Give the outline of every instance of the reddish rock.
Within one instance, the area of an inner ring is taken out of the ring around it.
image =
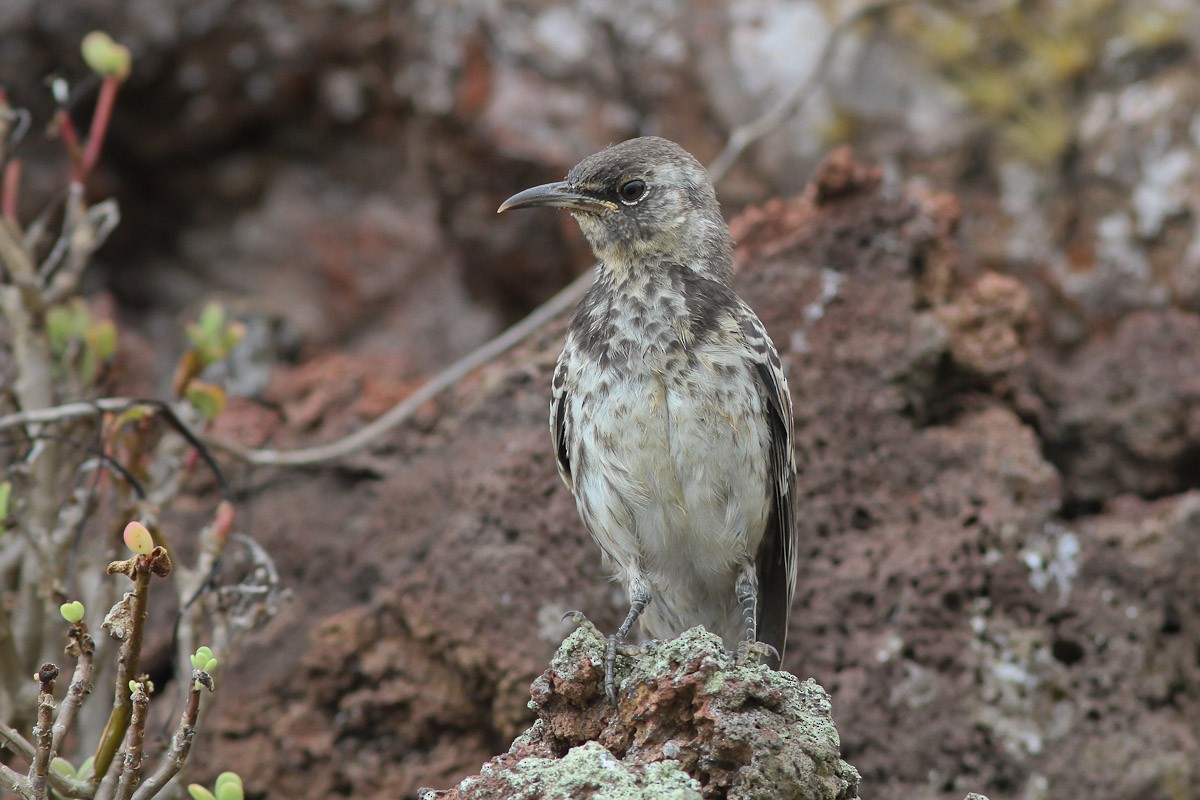
[[[605,641],[587,622],[557,651],[548,669],[533,683],[531,704],[537,719],[506,753],[487,762],[477,777],[468,778],[451,790],[421,794],[428,800],[501,800],[518,794],[531,800],[569,796],[616,796],[615,789],[624,788],[623,797],[722,800],[729,798],[772,800],[852,800],[857,797],[858,773],[839,758],[839,738],[831,717],[828,697],[818,685],[763,666],[739,666],[715,636],[694,628],[672,642],[649,644],[638,657],[618,659],[622,693],[617,707],[610,706],[602,690]]]

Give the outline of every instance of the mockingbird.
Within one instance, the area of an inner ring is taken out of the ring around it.
[[[759,318],[732,290],[732,243],[712,185],[700,163],[677,144],[654,136],[616,144],[581,161],[563,181],[532,187],[505,200],[498,211],[540,206],[565,207],[575,217],[599,261],[596,281],[575,311],[553,377],[550,422],[560,475],[574,495],[581,518],[629,595],[630,609],[619,629],[607,641],[604,688],[612,704],[617,700],[614,672],[616,652],[639,617],[645,637],[669,639],[698,624],[719,635],[745,661],[783,655],[796,574],[791,401],[778,355]]]

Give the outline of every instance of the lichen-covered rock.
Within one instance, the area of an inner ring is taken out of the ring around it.
[[[703,798],[707,800],[852,800],[857,797],[858,772],[840,758],[840,743],[827,694],[818,684],[763,666],[739,665],[716,636],[696,628],[669,642],[646,644],[638,657],[619,657],[620,701],[616,708],[609,705],[602,690],[604,639],[586,622],[565,640],[546,671],[533,684],[530,706],[538,716],[533,726],[514,742],[509,752],[490,761],[479,774],[444,792],[424,792],[428,800],[460,800],[582,798]]]
[[[532,756],[521,759],[510,767],[499,771],[485,767],[480,776],[465,779],[451,795],[425,790],[418,794],[422,799],[449,796],[484,798],[543,798],[547,800],[569,800],[584,796],[598,800],[698,800],[702,797],[700,784],[681,769],[677,763],[669,760],[647,764],[628,764],[615,757],[608,749],[596,742],[589,742],[571,749],[561,758]]]

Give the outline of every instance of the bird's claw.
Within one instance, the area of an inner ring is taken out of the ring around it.
[[[577,628],[583,628],[589,631],[598,638],[603,638],[596,627],[582,612],[575,610],[570,610],[563,614],[560,620],[562,622],[570,621],[575,624]]]
[[[741,641],[738,646],[736,656],[736,664],[743,666],[753,666],[761,664],[766,657],[774,658],[776,662],[780,661],[780,655],[777,649],[768,643],[757,641]]]

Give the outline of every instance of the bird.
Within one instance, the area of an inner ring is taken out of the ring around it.
[[[615,144],[581,160],[563,180],[526,189],[503,201],[497,213],[533,207],[565,208],[577,221],[598,262],[594,282],[573,313],[551,381],[550,427],[559,474],[574,497],[580,518],[629,597],[628,615],[606,642],[604,688],[609,702],[617,706],[616,653],[633,651],[625,642],[636,622],[647,640],[666,640],[698,625],[719,636],[742,663],[782,662],[797,573],[792,402],[779,355],[761,320],[733,290],[733,242],[706,169],[678,143],[649,135]]]

